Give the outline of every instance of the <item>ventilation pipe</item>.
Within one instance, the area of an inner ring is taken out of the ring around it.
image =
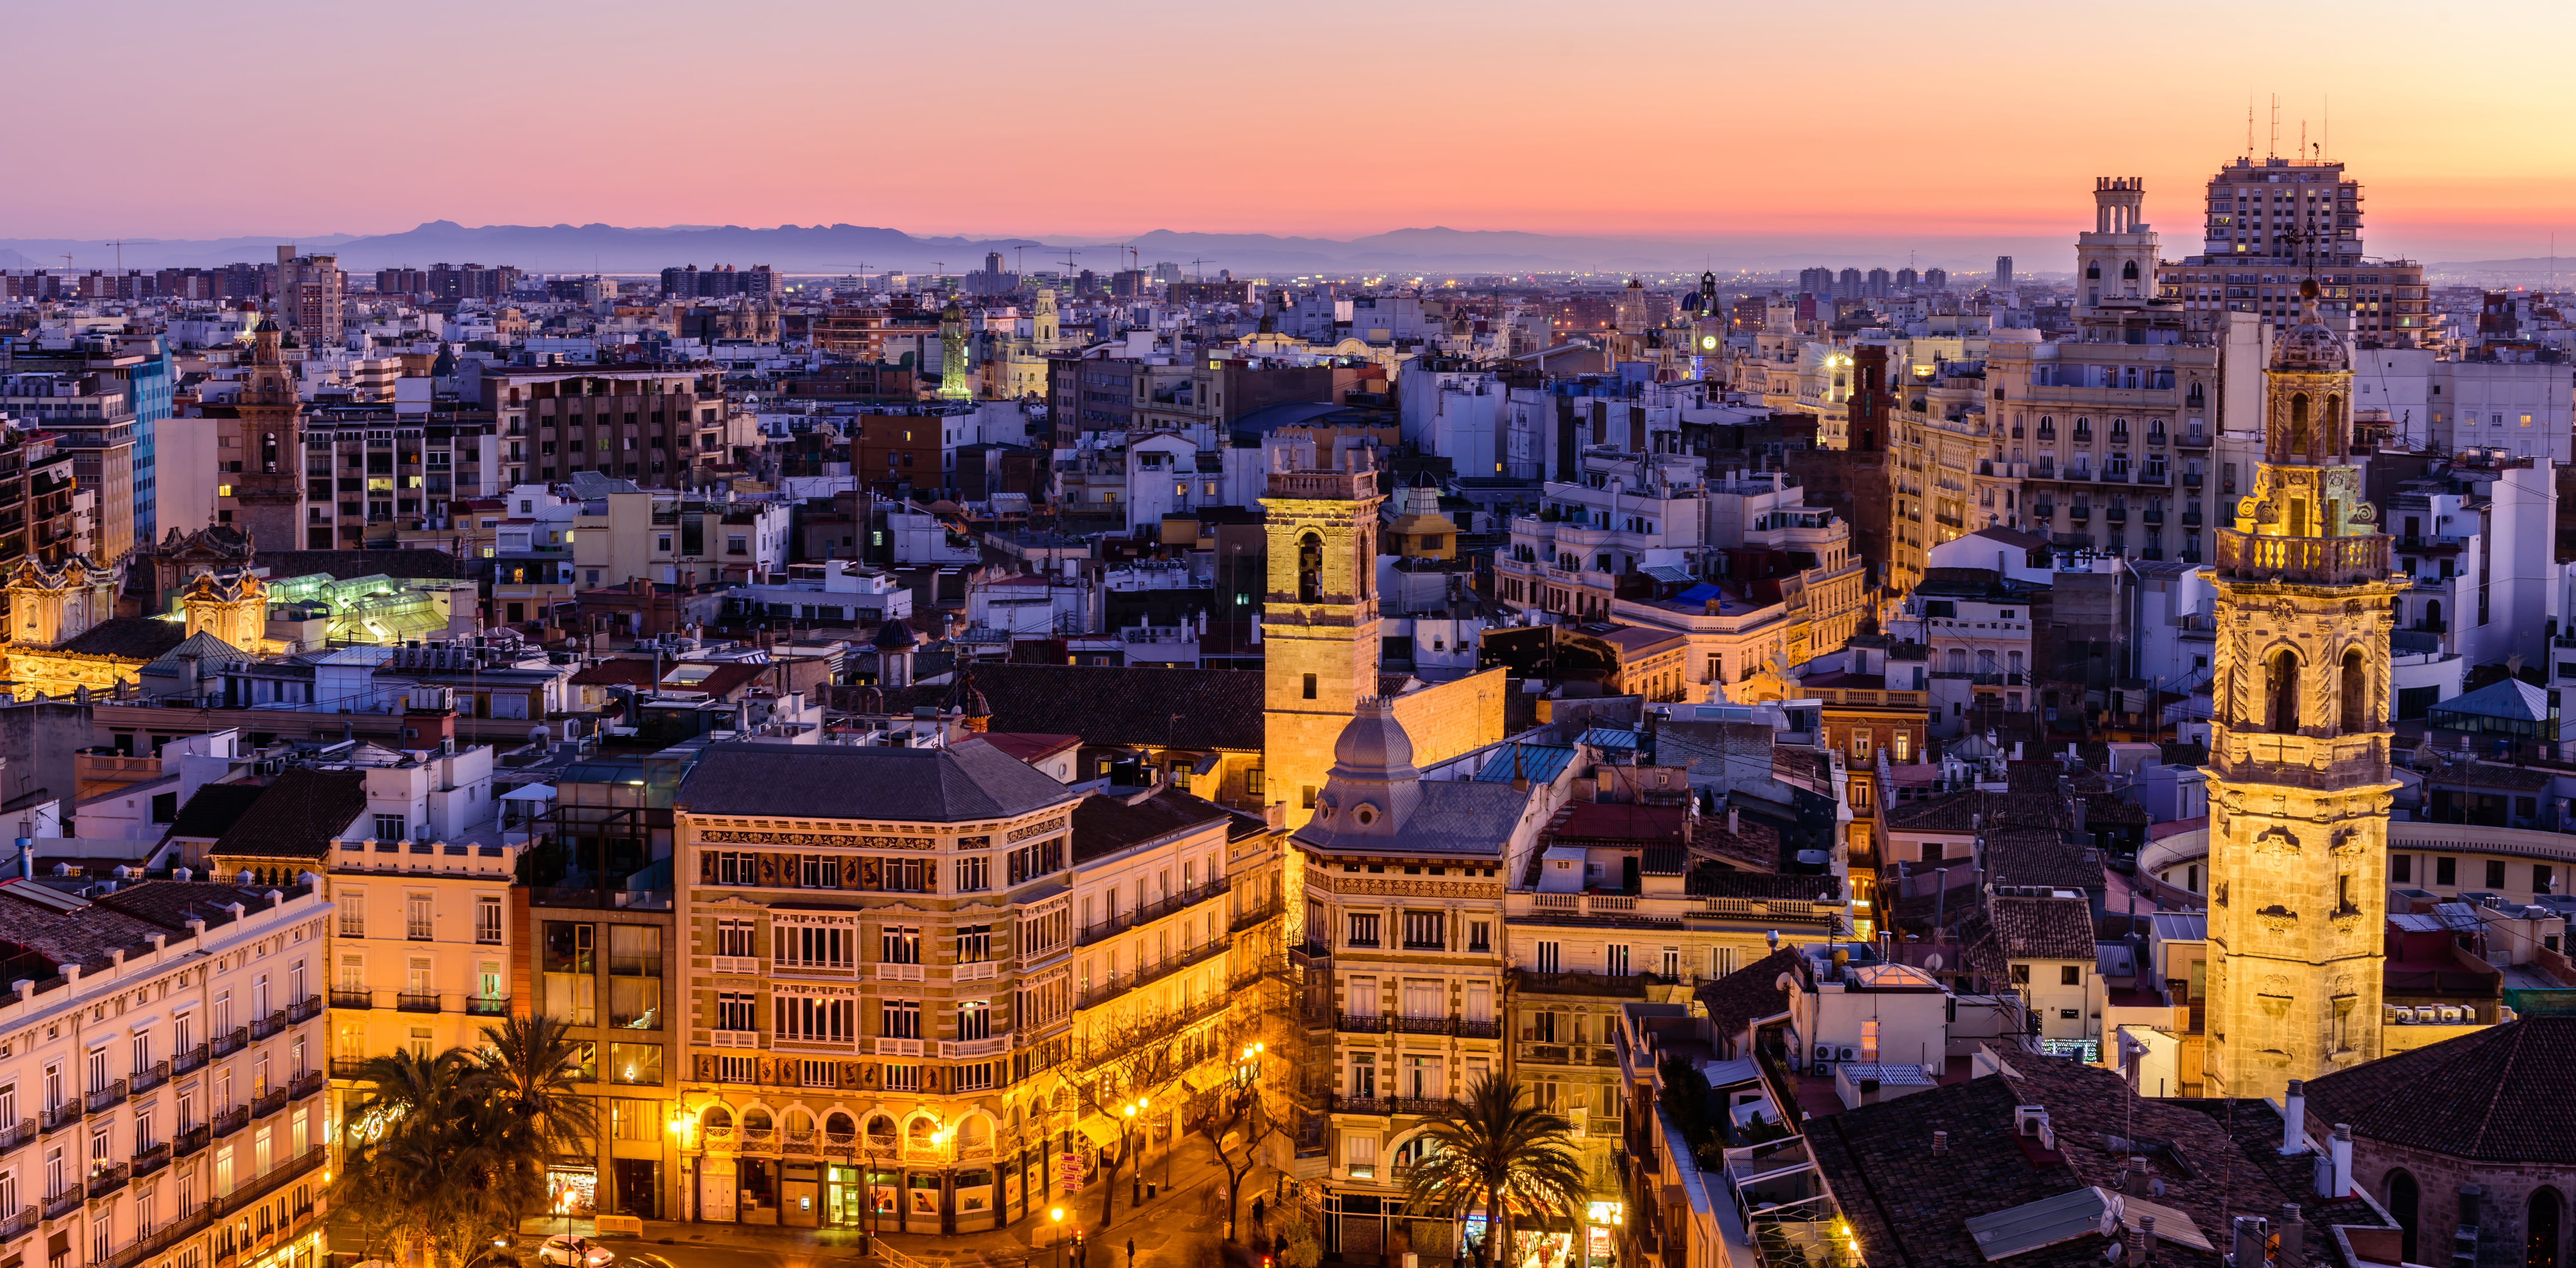
[[[2284,1136],[2280,1152],[2284,1155],[2294,1155],[2306,1152],[2307,1144],[2304,1138],[2304,1119],[2305,1101],[2303,1080],[2293,1079],[2288,1082],[2283,1108]]]
[[[2334,1124],[2330,1146],[2332,1164],[2331,1179],[2334,1191],[2330,1196],[2341,1198],[2351,1193],[2352,1165],[2352,1127],[2348,1124]]]

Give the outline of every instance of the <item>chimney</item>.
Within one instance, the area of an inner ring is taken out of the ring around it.
[[[2133,1257],[2137,1265],[2150,1264],[2156,1244],[2155,1221],[2153,1215],[2141,1215],[2133,1250]]]
[[[1949,1133],[1945,1130],[1934,1130],[1932,1137],[1931,1152],[1938,1154],[1947,1153],[1949,1149]]]
[[[2330,1146],[2332,1165],[2332,1182],[2334,1191],[2330,1196],[2340,1198],[2351,1193],[2352,1167],[2352,1127],[2348,1124],[2334,1124]]]
[[[2287,1264],[2302,1262],[2303,1230],[2300,1204],[2295,1203],[2284,1203],[2277,1227],[2280,1262]]]
[[[2303,1080],[2291,1079],[2287,1086],[2283,1109],[2284,1135],[2281,1154],[2294,1155],[2307,1151],[2304,1136],[2304,1116],[2305,1104]]]
[[[1728,809],[1727,830],[1730,835],[1740,835],[1740,809],[1731,805]]]

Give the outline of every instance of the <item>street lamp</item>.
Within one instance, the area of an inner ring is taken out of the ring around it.
[[[1052,1245],[1056,1252],[1055,1258],[1060,1268],[1063,1261],[1063,1221],[1066,1213],[1062,1207],[1053,1207],[1049,1212]]]

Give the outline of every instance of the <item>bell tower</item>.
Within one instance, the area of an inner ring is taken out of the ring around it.
[[[1362,699],[1379,696],[1380,628],[1374,573],[1378,551],[1380,476],[1366,450],[1343,450],[1336,466],[1302,470],[1287,466],[1289,450],[1275,450],[1262,505],[1266,514],[1267,583],[1261,631],[1265,669],[1265,801],[1285,802],[1288,827],[1305,824],[1334,760],[1335,744]]]
[[[2300,321],[2276,337],[2266,378],[2263,458],[2229,528],[2218,530],[2213,574],[2218,632],[2210,755],[2209,1032],[2204,1065],[2210,1095],[2280,1097],[2291,1080],[2317,1077],[2380,1056],[2387,819],[2394,782],[2389,776],[2389,664],[2393,598],[2408,587],[2389,570],[2390,542],[2361,491],[2361,469],[2350,457],[2350,353],[2341,339],[2317,321],[2311,281]]]
[[[263,318],[254,331],[252,358],[237,398],[239,467],[216,477],[229,492],[237,528],[274,549],[295,549],[302,543],[321,548],[333,545],[325,536],[308,541],[303,448],[300,427],[301,404],[294,369],[284,353],[297,345],[271,315]]]

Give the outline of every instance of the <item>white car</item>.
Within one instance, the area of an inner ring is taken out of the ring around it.
[[[614,1252],[592,1240],[575,1235],[565,1234],[552,1237],[543,1243],[538,1254],[539,1263],[547,1268],[605,1268],[617,1258]]]

